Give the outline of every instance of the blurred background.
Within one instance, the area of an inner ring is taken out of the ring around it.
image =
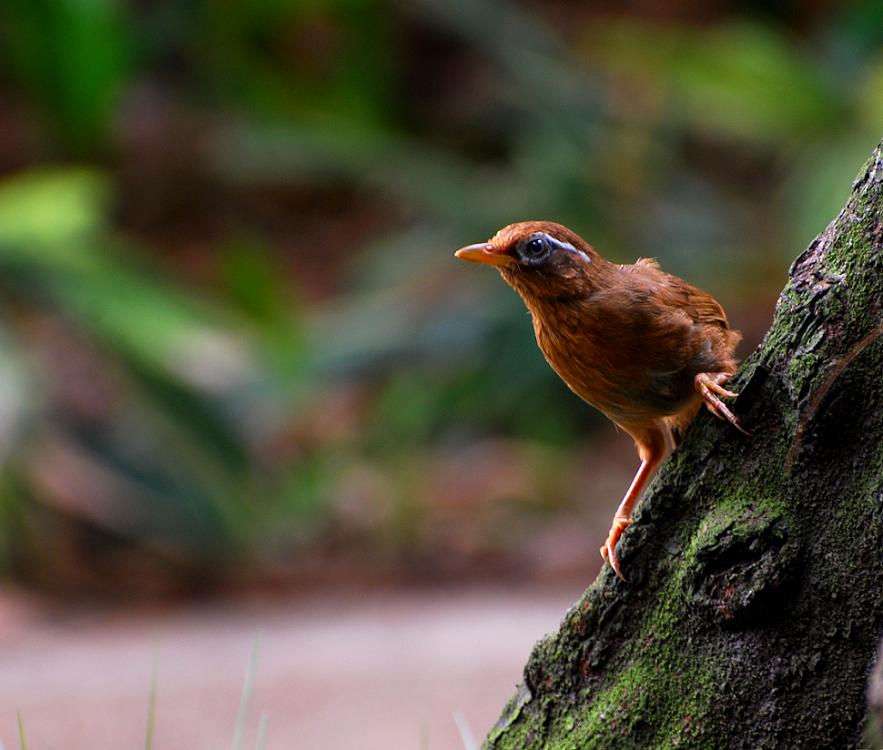
[[[542,360],[521,303],[492,271],[453,261],[454,248],[484,240],[509,221],[543,217],[570,225],[615,262],[649,256],[718,297],[743,335],[742,357],[761,340],[791,261],[843,206],[852,179],[883,132],[883,6],[878,1],[786,3],[682,0],[614,4],[485,0],[166,0],[2,0],[0,18],[0,565],[11,600],[8,632],[45,617],[29,614],[34,591],[56,620],[90,609],[140,612],[210,597],[213,621],[223,618],[219,598],[310,602],[333,591],[346,602],[374,602],[393,595],[407,621],[411,596],[439,590],[456,608],[460,591],[517,591],[519,611],[532,611],[529,591],[542,592],[548,630],[601,565],[597,549],[637,463],[630,441],[568,392]],[[515,680],[536,632],[523,633],[500,693],[474,722],[482,736]],[[0,717],[0,738],[12,738],[12,711]],[[445,747],[445,729],[429,735],[429,747]]]

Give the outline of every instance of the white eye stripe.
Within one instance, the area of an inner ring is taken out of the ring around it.
[[[578,249],[569,243],[547,236],[549,242],[560,249],[579,255],[588,263],[592,263],[591,259],[585,252]]]
[[[593,262],[590,256],[583,251],[578,249],[568,242],[556,238],[544,232],[538,232],[528,237],[519,247],[518,253],[527,262],[536,263],[544,261],[552,249],[580,256],[588,265]],[[534,255],[536,251],[540,252]]]

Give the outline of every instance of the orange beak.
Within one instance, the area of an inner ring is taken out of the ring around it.
[[[499,266],[507,266],[512,264],[516,261],[512,256],[498,251],[492,243],[480,243],[471,245],[461,248],[455,252],[455,257],[464,260],[488,265]]]

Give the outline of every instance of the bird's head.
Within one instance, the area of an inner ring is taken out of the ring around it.
[[[508,225],[500,230],[487,242],[464,247],[456,251],[455,256],[460,259],[497,267],[504,279],[525,298],[560,297],[574,296],[592,289],[599,270],[608,263],[578,235],[562,225],[544,221],[527,221]]]

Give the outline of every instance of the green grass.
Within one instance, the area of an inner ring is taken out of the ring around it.
[[[148,703],[146,733],[145,734],[145,750],[153,750],[154,732],[156,708],[157,686],[157,678],[158,656],[154,650],[153,666],[152,664],[150,690]]]
[[[254,639],[240,698],[232,743],[232,750],[242,750],[248,721],[248,714],[254,687],[260,649],[261,637],[259,633]],[[146,750],[153,750],[156,724],[156,710],[158,690],[158,656],[154,653],[147,710],[147,717],[144,746]],[[255,750],[264,750],[266,746],[269,726],[269,715],[261,713],[259,720],[255,745]],[[17,721],[21,750],[28,750],[22,714],[20,709],[17,713]],[[472,750],[472,746],[467,746],[467,750]]]
[[[479,746],[469,725],[464,715],[458,711],[454,711],[453,717],[459,732],[465,750],[478,750]]]
[[[243,740],[247,723],[248,712],[252,696],[260,649],[261,636],[259,634],[255,636],[242,690],[232,745],[232,750],[242,750]],[[264,729],[263,734],[259,726],[257,745],[259,749],[263,743],[262,734],[266,736],[266,716],[261,716],[261,724]]]
[[[231,747],[231,750],[243,750],[244,740],[248,725],[248,718],[258,666],[261,642],[261,635],[257,634],[254,639],[243,683]],[[157,717],[158,675],[158,656],[155,651],[151,673],[144,746],[145,750],[153,750]],[[479,745],[469,724],[462,712],[456,710],[452,715],[460,736],[464,750],[478,750]],[[269,716],[265,713],[261,713],[258,722],[255,746],[255,750],[265,750],[267,742],[269,726]],[[21,750],[28,750],[22,714],[20,709],[17,713],[17,721]],[[427,725],[422,723],[420,745],[421,750],[429,750],[429,735]]]
[[[23,719],[20,710],[17,713],[17,719],[21,749],[22,750],[27,750],[27,744],[25,735]]]

